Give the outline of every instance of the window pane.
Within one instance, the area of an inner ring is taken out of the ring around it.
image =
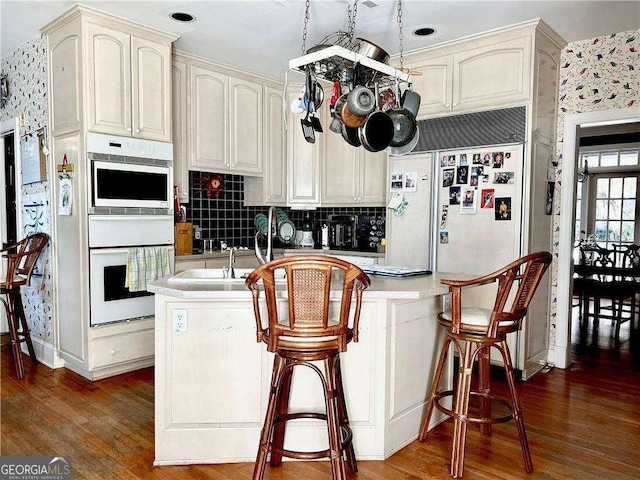
[[[620,200],[610,200],[609,203],[609,219],[617,220],[621,220],[622,216],[621,207],[623,206],[621,205],[622,201]]]
[[[613,178],[611,179],[610,188],[610,192],[609,197],[612,198],[622,198],[622,191],[623,179],[621,178]]]
[[[595,153],[597,154],[584,154],[582,157],[582,161],[580,164],[580,169],[582,169],[583,164],[584,166],[584,161],[587,160],[588,162],[589,167],[595,167],[599,166],[599,154]]]
[[[625,177],[624,180],[624,198],[636,198],[637,181],[637,177]]]
[[[578,199],[576,202],[576,211],[575,218],[576,220],[580,220],[581,216],[581,200]]]
[[[635,216],[636,200],[623,200],[622,213],[622,220],[635,220]]]
[[[638,151],[628,151],[626,152],[621,152],[620,157],[620,165],[637,165],[638,163]]]
[[[595,232],[596,240],[599,241],[605,241],[607,237],[607,224],[606,220],[604,221],[596,221],[595,224]]]
[[[581,238],[580,223],[580,222],[578,219],[575,223],[575,227],[574,240],[575,242],[579,242]]]
[[[601,167],[610,166],[617,166],[618,164],[618,153],[616,152],[606,152],[601,154],[600,159],[600,165]]]
[[[634,242],[634,231],[635,229],[634,222],[624,221],[622,222],[621,239],[622,242]]]
[[[582,197],[582,184],[580,183],[577,184],[576,193],[576,197],[577,199],[581,199]]]
[[[609,225],[608,236],[608,240],[611,241],[619,241],[620,239],[620,223],[618,222],[610,222]]]
[[[596,191],[597,189],[596,197],[599,198],[606,198],[608,197],[609,189],[609,180],[606,178],[601,178],[597,179],[597,186]]]
[[[596,203],[596,213],[595,218],[599,220],[606,220],[608,217],[608,200],[597,200]]]

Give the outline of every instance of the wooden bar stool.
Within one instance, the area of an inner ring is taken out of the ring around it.
[[[450,285],[451,299],[451,310],[439,314],[438,322],[446,328],[446,336],[437,366],[434,380],[420,429],[419,440],[425,441],[430,418],[434,406],[454,420],[454,428],[451,467],[451,476],[457,478],[463,476],[467,423],[479,423],[482,434],[490,434],[492,424],[515,420],[517,427],[524,459],[525,469],[528,473],[534,471],[517,393],[509,349],[506,340],[506,334],[520,330],[530,302],[543,276],[551,262],[553,256],[548,252],[536,252],[521,258],[495,272],[479,278],[463,281],[441,279],[442,284]],[[493,310],[477,308],[462,308],[462,287],[492,283],[498,281],[498,290]],[[511,397],[509,401],[490,392],[489,366],[491,346],[497,348],[502,356]],[[440,390],[440,384],[450,344],[454,346],[458,353],[460,362],[456,390]],[[508,408],[508,414],[498,417],[491,416],[491,401],[500,403]],[[471,380],[474,362],[478,359],[478,390],[471,390]],[[470,396],[479,397],[479,407],[470,412]],[[440,400],[452,398],[452,409],[446,408]]]
[[[26,342],[31,362],[37,361],[21,298],[21,287],[30,285],[31,276],[40,254],[46,245],[49,239],[48,235],[44,233],[36,233],[14,244],[7,246],[0,251],[3,257],[7,258],[7,272],[5,278],[0,284],[0,298],[5,308],[9,329],[10,342],[17,378],[21,380],[25,375],[24,366],[20,344]]]
[[[257,331],[257,341],[266,343],[268,351],[275,354],[269,399],[253,475],[254,480],[263,479],[269,453],[271,466],[279,466],[283,457],[311,460],[326,457],[330,459],[333,480],[346,480],[345,457],[347,466],[356,473],[357,466],[342,384],[339,353],[345,352],[350,341],[357,342],[362,293],[370,284],[368,276],[353,264],[328,256],[285,257],[260,266],[247,277],[246,285],[252,292]],[[321,380],[324,392],[326,413],[309,412],[289,413],[288,406],[293,368],[302,366],[310,368]],[[283,448],[287,420],[313,418],[326,420],[329,442],[329,449],[313,452],[301,452]],[[338,310],[329,301],[331,282],[341,276],[341,296]],[[259,280],[262,280],[268,316],[268,327],[263,326],[261,317]],[[276,272],[286,274],[286,296],[276,294]],[[353,309],[353,324],[349,327],[349,317]],[[355,289],[355,307],[351,305]],[[283,308],[279,312],[278,301]]]

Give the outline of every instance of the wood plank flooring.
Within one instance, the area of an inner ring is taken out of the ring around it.
[[[608,479],[640,479],[640,372],[637,361],[637,344],[631,344],[627,323],[621,334],[622,346],[614,351],[606,338],[608,330],[601,325],[597,346],[576,346],[576,361],[569,370],[552,370],[519,385],[534,465],[533,474],[525,474],[516,429],[512,422],[495,426],[491,437],[481,437],[475,428],[469,428],[464,479]],[[66,369],[51,370],[42,365],[32,366],[26,357],[27,377],[22,380],[15,380],[9,348],[5,345],[0,352],[1,408],[0,455],[71,455],[74,479],[246,480],[251,478],[253,463],[154,467],[153,368],[91,383]],[[452,429],[449,421],[433,430],[425,443],[414,442],[383,462],[359,461],[359,474],[348,477],[361,480],[399,480],[448,479]],[[267,467],[266,480],[326,480],[331,478],[329,463],[325,462],[288,462],[278,468]],[[505,383],[497,378],[492,386],[506,394]]]

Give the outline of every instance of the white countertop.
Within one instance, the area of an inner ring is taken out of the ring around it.
[[[326,250],[319,248],[313,248],[299,247],[297,248],[280,248],[274,249],[274,254],[283,254],[287,255],[296,254],[303,254],[307,255],[312,254],[327,255],[372,257],[379,258],[384,258],[385,254],[383,253],[358,251],[352,250],[334,250],[332,249]],[[204,253],[199,253],[180,255],[176,257],[176,260],[201,260],[221,258],[228,258],[229,254],[228,251],[219,251]],[[235,252],[236,257],[241,256],[255,256],[254,249],[242,249]]]
[[[434,272],[433,274],[398,278],[382,276],[370,275],[371,281],[370,287],[364,291],[363,298],[368,299],[421,299],[434,297],[448,293],[448,287],[440,283],[440,279],[447,278],[465,279],[474,277],[469,275]],[[169,277],[165,277],[149,284],[148,290],[157,294],[179,298],[192,299],[251,299],[251,294],[243,282],[229,283],[172,283],[168,282]],[[283,291],[286,286],[282,285]]]

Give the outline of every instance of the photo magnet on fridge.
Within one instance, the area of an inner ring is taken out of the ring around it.
[[[440,243],[443,244],[448,244],[449,242],[449,238],[448,231],[441,231],[440,234]]]
[[[443,172],[443,182],[442,186],[445,187],[449,187],[453,185],[454,177],[454,169],[444,169]]]
[[[511,220],[511,197],[499,197],[495,199],[495,220]]]
[[[460,187],[450,187],[449,192],[449,205],[459,205],[460,203]]]
[[[495,196],[494,189],[482,189],[481,192],[481,208],[492,209],[494,208],[494,198]]]
[[[456,183],[459,184],[467,184],[468,180],[467,181],[468,173],[468,166],[459,166],[461,167],[457,167],[457,179]]]

